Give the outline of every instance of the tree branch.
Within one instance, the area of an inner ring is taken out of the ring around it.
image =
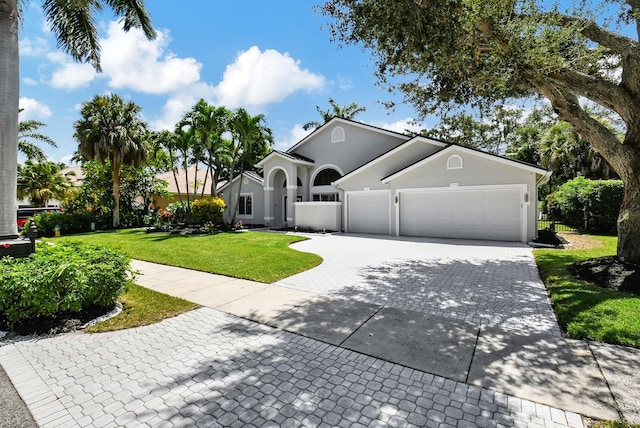
[[[636,98],[632,97],[622,86],[609,81],[566,68],[562,69],[546,74],[549,79],[563,87],[570,90],[573,94],[583,96],[601,105],[618,113],[625,123],[629,124],[634,120],[636,115],[635,111],[639,108]]]
[[[551,81],[538,78],[532,77],[531,82],[536,86],[537,90],[549,100],[560,119],[571,124],[581,136],[589,141],[594,147],[614,168],[618,172],[624,169],[626,161],[625,150],[622,144],[610,130],[605,126],[586,112],[579,104],[577,96],[569,92],[564,91]]]
[[[581,34],[592,41],[613,51],[618,54],[623,54],[632,51],[637,50],[639,46],[637,41],[610,31],[602,27],[593,21],[583,18],[554,13],[546,13],[541,15],[546,16],[566,27],[577,25],[581,28]]]

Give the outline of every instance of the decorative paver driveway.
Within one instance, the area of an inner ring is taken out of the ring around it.
[[[372,235],[327,235],[294,244],[292,248],[318,254],[325,260],[320,266],[277,282],[276,284],[301,290],[360,300],[384,306],[454,318],[524,333],[543,333],[562,336],[536,267],[531,248],[520,243],[384,237]]]
[[[119,332],[96,334],[70,334],[0,346],[0,361],[42,427],[184,427],[253,426],[393,427],[582,426],[580,415],[414,370],[311,339],[251,322],[206,307],[153,325]]]

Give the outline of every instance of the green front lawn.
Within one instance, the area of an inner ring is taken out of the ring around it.
[[[87,328],[86,331],[94,333],[119,330],[152,324],[197,308],[200,306],[188,301],[151,290],[132,283],[129,283],[127,291],[119,299],[123,306],[123,311],[117,316],[101,322]]]
[[[616,254],[617,237],[595,236],[605,244],[596,248],[580,250],[535,250],[534,252],[541,276],[550,294],[555,311],[562,327],[570,337],[580,339],[591,339],[609,343],[640,347],[640,297],[634,296],[628,293],[605,289],[574,278],[567,269],[569,265],[576,261]]]
[[[164,264],[267,283],[271,283],[317,266],[322,262],[322,258],[314,254],[305,253],[289,248],[289,244],[307,239],[299,236],[260,232],[230,233],[221,233],[214,235],[201,235],[187,236],[152,233],[147,235],[144,230],[134,229],[75,235],[52,239],[53,243],[57,240],[81,240],[95,244],[116,246],[135,259]]]

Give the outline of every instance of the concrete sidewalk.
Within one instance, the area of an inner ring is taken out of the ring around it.
[[[521,334],[472,322],[403,309],[384,307],[378,304],[237,279],[134,260],[132,266],[142,274],[137,279],[138,284],[240,317],[404,366],[453,380],[599,419],[621,419],[640,424],[640,350],[584,341],[578,341],[545,334]]]

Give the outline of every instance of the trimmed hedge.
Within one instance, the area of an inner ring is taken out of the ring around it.
[[[624,194],[624,187],[621,180],[590,180],[580,176],[563,184],[552,194],[547,197],[547,203],[550,208],[554,218],[560,219],[563,223],[585,231],[599,233],[617,233],[617,221]]]
[[[56,225],[59,226],[62,234],[69,234],[87,232],[91,231],[91,224],[94,220],[93,213],[86,211],[80,212],[59,212],[41,213],[34,217],[35,224],[38,230],[39,236],[54,236]],[[29,224],[24,225],[28,228]]]
[[[102,247],[79,242],[66,242],[53,245],[43,243],[38,245],[37,252],[28,257],[15,259],[10,257],[5,257],[0,260],[0,317],[5,317],[11,327],[17,322],[40,317],[46,317],[65,312],[78,312],[91,307],[107,308],[113,305],[119,295],[125,291],[131,270],[129,257],[121,251],[107,247]]]

